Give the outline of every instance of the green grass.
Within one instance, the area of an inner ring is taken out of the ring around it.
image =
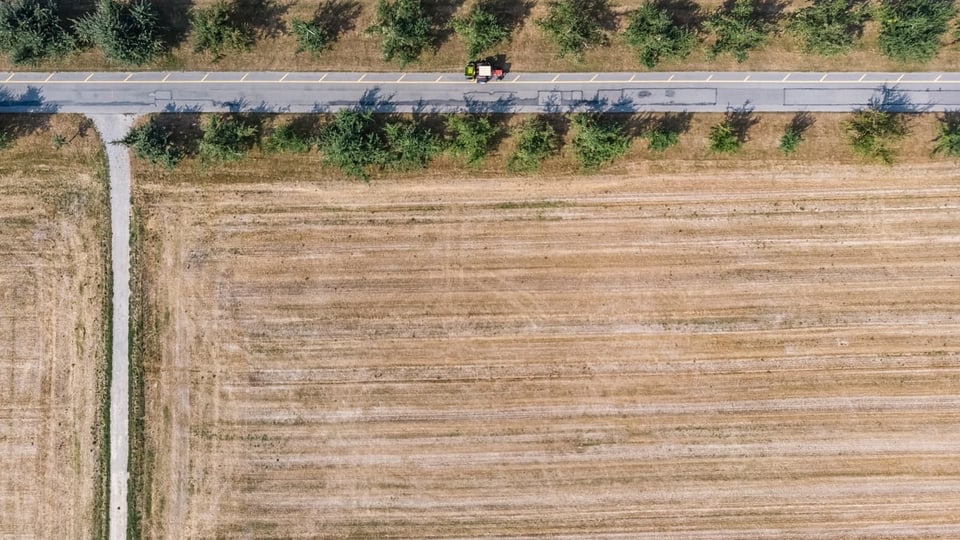
[[[142,535],[142,521],[149,508],[149,493],[147,489],[149,478],[148,462],[145,445],[145,407],[143,358],[145,349],[144,342],[144,294],[142,284],[142,248],[143,226],[134,206],[131,218],[130,244],[131,262],[131,288],[129,318],[129,416],[128,420],[129,462],[127,539],[138,540]]]
[[[107,224],[98,231],[103,263],[102,273],[104,281],[103,294],[101,300],[101,318],[104,327],[103,336],[104,361],[102,369],[98,370],[99,375],[96,384],[96,394],[98,398],[98,409],[96,413],[98,434],[97,461],[96,466],[97,476],[94,487],[93,508],[93,539],[105,540],[109,537],[110,453],[110,383],[112,375],[112,340],[113,336],[112,319],[113,312],[112,305],[113,288],[112,283],[112,256],[110,246],[111,237],[109,203],[109,177],[105,155],[100,153],[96,176],[102,184],[100,208],[105,209],[100,216]]]

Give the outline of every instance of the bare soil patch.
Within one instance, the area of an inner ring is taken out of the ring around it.
[[[194,171],[176,181],[143,173],[135,200],[140,224],[147,476],[142,503],[144,536],[398,537],[528,535],[650,538],[955,536],[960,487],[955,435],[960,425],[957,264],[960,259],[960,178],[950,163],[918,162],[896,167],[745,160],[709,171],[679,159],[660,171],[632,161],[615,175],[520,178],[427,175],[363,184],[331,180],[314,168],[246,171],[232,180],[222,170]]]
[[[17,125],[25,134],[9,148],[0,152],[0,384],[0,451],[4,464],[0,471],[0,536],[22,538],[97,538],[106,536],[106,443],[105,434],[109,313],[109,217],[100,143],[93,128],[83,129],[82,117],[72,115],[4,117],[0,121]],[[57,133],[70,141],[55,151],[51,140]]]

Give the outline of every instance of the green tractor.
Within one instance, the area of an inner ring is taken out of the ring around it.
[[[503,69],[497,66],[491,60],[479,60],[469,62],[465,67],[464,73],[467,80],[475,81],[480,84],[484,84],[488,82],[492,79],[502,80],[504,75]]]

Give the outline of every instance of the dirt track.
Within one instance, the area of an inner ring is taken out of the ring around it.
[[[667,177],[386,181],[370,186],[338,183],[211,186],[143,186],[139,202],[146,230],[148,334],[159,352],[147,362],[148,443],[155,460],[145,527],[150,535],[392,537],[534,535],[710,538],[947,537],[960,535],[956,519],[960,501],[960,336],[960,180],[947,164],[895,169],[842,167]]]

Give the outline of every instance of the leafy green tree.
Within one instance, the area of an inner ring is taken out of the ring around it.
[[[452,136],[448,142],[448,147],[451,154],[465,159],[468,166],[478,166],[487,155],[493,142],[499,134],[499,128],[491,123],[488,117],[480,115],[471,114],[469,115],[447,115],[446,120],[446,129]]]
[[[937,53],[941,45],[942,36],[946,32],[948,22],[952,19],[956,12],[953,0],[882,0],[877,8],[880,29],[878,44],[882,53],[889,58],[902,62],[925,62],[931,60]]]
[[[960,112],[956,111],[950,111],[938,118],[939,122],[937,126],[937,136],[934,140],[933,155],[942,155],[955,158],[960,158]]]
[[[203,136],[198,147],[201,158],[217,161],[236,161],[242,158],[249,149],[256,143],[258,132],[257,126],[236,115],[211,115],[203,126]]]
[[[237,12],[236,4],[221,0],[207,8],[194,8],[191,13],[191,34],[194,52],[209,52],[216,59],[221,59],[227,50],[243,51],[248,49],[252,46],[256,33],[256,29]]]
[[[664,129],[660,127],[656,127],[644,133],[648,141],[648,148],[653,151],[659,152],[663,152],[679,143],[679,132]]]
[[[336,167],[349,176],[366,180],[369,178],[368,167],[383,162],[383,140],[377,131],[371,112],[352,110],[340,110],[333,117],[330,123],[325,126],[317,140],[318,149],[322,152],[324,163]]]
[[[816,0],[813,4],[797,11],[790,17],[786,28],[800,40],[802,48],[805,52],[828,56],[843,54],[849,52],[856,38],[862,34],[864,22],[869,18],[869,7],[861,0]]]
[[[514,130],[514,135],[516,139],[516,146],[514,152],[509,159],[507,167],[509,171],[522,173],[536,171],[540,166],[543,160],[557,152],[559,148],[558,136],[554,128],[540,116],[525,121]]]
[[[422,51],[431,45],[433,38],[431,34],[430,18],[421,4],[421,0],[378,0],[376,7],[376,16],[375,23],[367,29],[368,33],[381,36],[381,51],[383,59],[387,61],[396,60],[401,67],[419,59]]]
[[[742,62],[746,60],[750,50],[761,47],[766,41],[768,36],[776,27],[769,21],[767,15],[761,12],[753,0],[733,0],[722,7],[705,23],[707,28],[716,35],[716,40],[708,51],[711,57],[715,57],[725,53],[732,53],[737,62]]]
[[[81,43],[98,46],[103,52],[106,58],[123,64],[142,65],[152,60],[164,50],[160,37],[161,31],[157,12],[154,6],[145,0],[134,0],[128,3],[117,0],[99,0],[96,10],[75,21],[76,32]]]
[[[76,44],[74,39],[65,29],[57,9],[52,0],[13,0],[0,4],[0,51],[9,53],[10,61],[15,64],[31,63],[35,64],[45,59],[64,55],[74,50]]]
[[[424,126],[415,122],[401,121],[395,121],[387,124],[384,129],[386,148],[383,154],[383,166],[393,170],[412,170],[425,168],[434,157],[439,154],[442,148],[436,135]]]
[[[475,58],[485,51],[506,40],[510,37],[510,31],[508,27],[494,11],[490,2],[481,1],[476,4],[465,17],[454,19],[451,24],[452,28],[467,44],[467,53],[470,58]]]
[[[294,125],[288,123],[274,128],[264,139],[262,143],[263,150],[268,153],[304,153],[309,151],[311,144],[309,138],[298,131]]]
[[[132,149],[137,157],[156,165],[171,169],[182,159],[183,152],[171,141],[170,129],[159,122],[152,116],[147,123],[132,128],[124,138],[117,141]]]
[[[855,152],[866,158],[876,160],[886,164],[892,164],[895,158],[896,144],[908,134],[909,130],[906,119],[903,115],[884,110],[869,108],[857,112],[845,126],[850,143]]]
[[[672,19],[669,12],[665,9],[658,7],[652,2],[648,0],[641,7],[630,14],[628,25],[625,31],[624,36],[626,43],[635,50],[639,61],[648,68],[652,69],[661,61],[667,59],[679,60],[687,57],[697,42],[697,38],[694,32],[680,25]]]
[[[318,24],[298,19],[293,19],[291,26],[292,30],[297,39],[298,44],[297,53],[304,52],[309,52],[314,54],[318,54],[329,46],[332,41],[331,37],[326,30]]]
[[[584,171],[594,171],[622,156],[628,151],[631,142],[622,125],[618,124],[599,114],[581,113],[573,116],[573,123],[577,130],[572,142],[574,156]]]
[[[534,22],[554,41],[558,48],[558,55],[562,57],[570,55],[580,58],[588,47],[606,45],[609,39],[605,28],[611,25],[613,15],[608,0],[550,0],[547,4],[548,11],[546,16]]]
[[[709,142],[710,150],[717,153],[721,153],[732,154],[736,153],[741,149],[743,142],[737,135],[736,130],[732,123],[728,118],[711,127],[709,134]]]
[[[783,134],[780,139],[778,149],[784,154],[789,156],[795,153],[802,139],[802,134],[792,127],[789,124],[785,129]]]

